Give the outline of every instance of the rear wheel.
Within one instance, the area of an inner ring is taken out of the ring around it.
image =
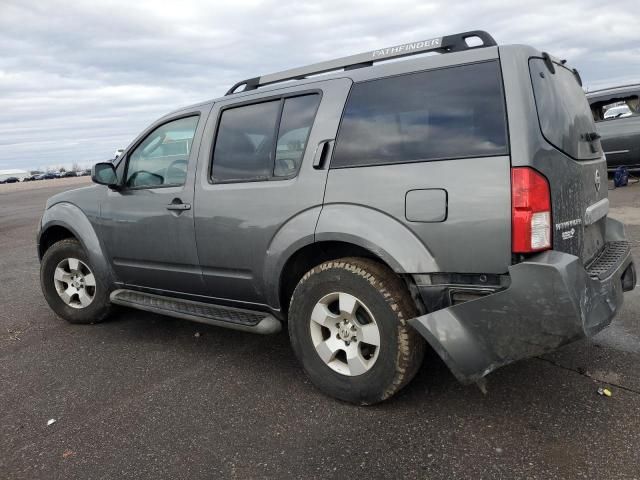
[[[317,266],[305,274],[294,291],[289,311],[289,333],[295,353],[312,382],[325,393],[343,400],[360,404],[373,404],[389,398],[411,380],[420,366],[424,353],[424,341],[406,322],[418,313],[407,288],[398,276],[381,264],[362,258],[344,258],[326,262]]]
[[[107,286],[96,276],[86,253],[79,242],[74,239],[66,239],[55,243],[45,253],[42,260],[40,276],[42,291],[49,305],[56,314],[71,323],[86,324],[99,322],[105,319],[110,312],[111,308]]]

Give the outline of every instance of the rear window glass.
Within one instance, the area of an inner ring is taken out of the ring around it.
[[[596,131],[592,114],[586,97],[573,72],[560,64],[554,63],[555,73],[551,73],[542,58],[532,58],[529,62],[530,73],[532,81],[540,128],[543,135],[548,142],[569,156],[575,159],[589,159],[601,157],[602,151],[598,140],[591,141],[587,138]]]
[[[369,81],[354,85],[345,109],[331,166],[336,168],[458,158],[503,155],[508,153],[504,100],[500,70],[496,61],[486,62],[422,72]]]

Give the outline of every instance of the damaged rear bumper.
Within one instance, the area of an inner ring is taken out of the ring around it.
[[[585,270],[580,259],[572,255],[555,251],[547,251],[509,268],[511,283],[507,289],[473,300],[446,308],[409,320],[410,324],[431,344],[461,383],[477,381],[495,369],[521,359],[539,355],[586,336],[593,335],[608,325],[623,303],[623,290],[631,290],[635,285],[635,271],[628,241],[617,241],[616,258],[609,265],[604,279],[601,271]]]

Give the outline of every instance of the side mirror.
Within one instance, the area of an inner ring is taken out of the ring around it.
[[[95,164],[92,168],[91,177],[93,182],[98,184],[105,185],[111,188],[115,189],[119,187],[118,180],[116,172],[115,167],[111,162],[102,162]]]

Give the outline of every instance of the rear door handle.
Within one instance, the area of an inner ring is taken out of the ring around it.
[[[314,155],[313,164],[313,168],[318,169],[323,169],[327,161],[330,157],[333,149],[334,141],[333,139],[328,139],[320,142],[317,147]]]
[[[177,211],[181,211],[190,210],[191,208],[191,204],[187,203],[171,203],[166,206],[167,210]]]

